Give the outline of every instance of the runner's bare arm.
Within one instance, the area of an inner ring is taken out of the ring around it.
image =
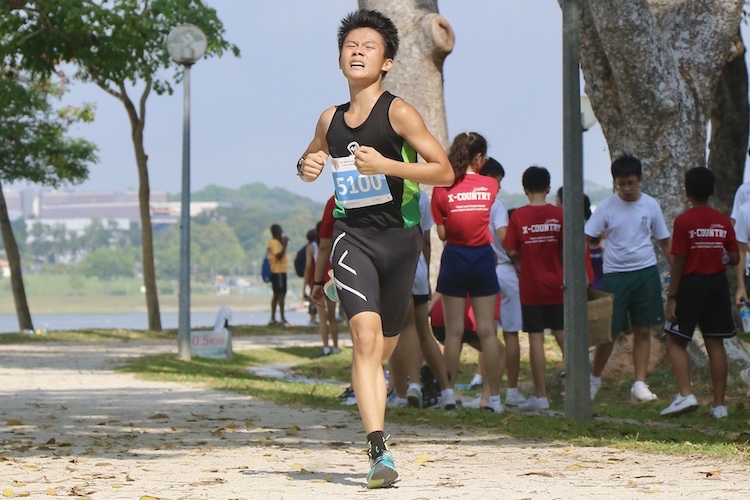
[[[326,135],[336,109],[335,107],[331,107],[322,113],[317,123],[313,140],[311,142],[300,159],[301,164],[298,168],[298,175],[304,182],[311,182],[317,179],[322,171],[328,159],[328,147]]]
[[[389,110],[389,118],[395,131],[413,147],[426,163],[417,163],[411,164],[385,158],[373,148],[368,146],[361,146],[355,153],[355,165],[362,174],[371,175],[380,173],[411,180],[423,184],[443,186],[451,186],[454,181],[454,172],[445,152],[440,144],[428,130],[421,116],[413,107],[401,99],[395,99],[392,103]]]

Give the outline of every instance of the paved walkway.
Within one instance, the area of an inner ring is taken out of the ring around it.
[[[259,499],[342,498],[433,499],[444,498],[575,499],[654,498],[747,499],[750,495],[750,467],[736,463],[719,463],[699,458],[645,455],[608,448],[584,448],[517,441],[499,432],[458,428],[437,430],[420,426],[389,425],[392,448],[401,477],[395,489],[367,491],[364,479],[367,463],[363,450],[364,436],[357,412],[290,409],[248,397],[187,384],[151,382],[112,370],[130,356],[176,351],[175,344],[160,342],[132,342],[128,343],[47,343],[0,346],[0,493],[6,496],[30,494],[33,499],[50,495],[87,497],[93,499]],[[235,338],[235,350],[270,345],[317,344],[315,337]]]

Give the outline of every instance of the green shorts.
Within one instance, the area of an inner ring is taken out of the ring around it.
[[[663,324],[665,320],[660,277],[656,265],[636,271],[609,273],[604,274],[603,279],[602,290],[614,294],[614,303],[612,323],[612,331],[613,335],[628,331],[631,326],[649,327]]]

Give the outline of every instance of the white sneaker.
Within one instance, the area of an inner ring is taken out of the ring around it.
[[[698,407],[698,403],[696,397],[692,394],[685,396],[677,394],[671,404],[659,413],[663,416],[676,416],[696,410]]]
[[[406,400],[409,406],[415,408],[422,408],[422,393],[421,388],[414,384],[410,384],[407,390],[406,396]]]
[[[503,413],[504,410],[502,404],[498,402],[499,403],[492,404],[494,403],[488,403],[488,405],[481,408],[486,410],[490,410],[493,412],[498,414]]]
[[[479,409],[481,404],[481,396],[480,396],[465,403],[462,403],[462,407],[464,408]]]
[[[530,396],[526,402],[518,407],[520,411],[531,411],[544,410],[549,409],[549,405],[548,398],[539,398],[534,396]]]
[[[750,386],[750,368],[745,368],[747,369],[743,369],[740,373],[740,377],[743,382],[747,385]]]
[[[506,390],[505,406],[512,407],[516,407],[524,404],[527,400],[523,395],[518,389],[510,389],[510,388]]]
[[[644,382],[636,381],[631,388],[631,401],[636,402],[646,402],[656,400],[657,396],[651,392],[647,384]]]
[[[472,379],[470,383],[471,387],[481,387],[483,383],[483,379],[482,375],[478,374],[475,374]]]
[[[407,399],[401,398],[397,396],[393,396],[393,397],[388,399],[386,403],[386,406],[391,408],[398,407],[405,407],[407,404]]]
[[[596,377],[590,376],[590,397],[592,401],[594,400],[601,386],[601,382],[602,382],[600,377]]]
[[[728,417],[728,411],[726,406],[722,405],[719,406],[711,408],[711,414],[713,418],[718,419],[723,419]]]
[[[449,394],[441,395],[441,399],[440,404],[443,409],[448,410],[454,410],[456,407],[456,401],[454,392]]]

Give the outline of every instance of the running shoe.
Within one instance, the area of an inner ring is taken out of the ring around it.
[[[448,410],[454,410],[456,407],[456,401],[455,394],[451,392],[450,394],[441,395],[440,404],[443,409]]]
[[[510,388],[506,390],[505,406],[512,407],[516,407],[524,404],[527,400],[523,395],[517,388],[513,389]]]
[[[462,403],[462,407],[465,408],[475,409],[479,409],[481,405],[481,396],[479,396],[465,403]]]
[[[386,406],[390,408],[405,407],[408,403],[408,399],[401,398],[397,396],[394,391],[392,396],[388,398],[386,402]]]
[[[499,402],[494,404],[490,402],[486,405],[488,406],[483,406],[482,409],[488,410],[498,414],[503,413],[504,410],[501,402],[500,404]]]
[[[421,388],[416,385],[412,385],[410,384],[407,390],[406,396],[406,400],[409,406],[415,408],[422,408],[422,393]]]
[[[469,385],[470,385],[472,389],[475,389],[479,387],[482,387],[483,383],[483,379],[482,375],[478,374],[475,374],[472,379]]]
[[[677,394],[671,404],[659,413],[663,416],[676,416],[696,410],[698,407],[698,403],[696,397],[692,394],[685,396]]]
[[[711,414],[713,418],[718,419],[723,419],[728,417],[728,411],[726,406],[722,405],[719,406],[711,408]]]
[[[656,400],[657,396],[651,392],[648,386],[645,382],[640,381],[636,381],[631,388],[631,401],[636,402],[646,402]]]
[[[601,382],[602,382],[600,377],[596,377],[590,376],[590,397],[592,401],[594,400],[601,386]]]
[[[350,386],[345,389],[343,393],[338,396],[338,398],[344,400],[354,396],[354,392],[351,386]]]
[[[374,458],[369,459],[371,468],[367,476],[367,487],[370,489],[390,487],[399,477],[390,453],[387,448]]]
[[[544,410],[549,409],[549,405],[548,398],[544,397],[540,398],[533,396],[528,398],[526,402],[518,407],[519,410],[524,411],[533,411]]]

